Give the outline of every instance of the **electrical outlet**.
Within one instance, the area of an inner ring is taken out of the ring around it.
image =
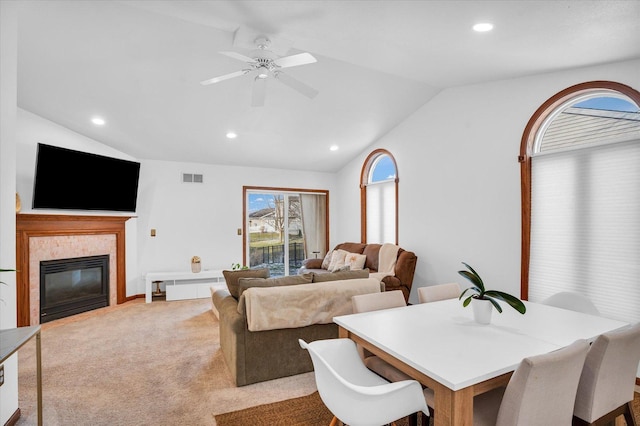
[[[1,387],[4,383],[4,365],[0,365],[0,385]]]

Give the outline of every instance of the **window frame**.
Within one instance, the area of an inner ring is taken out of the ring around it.
[[[528,301],[531,239],[531,169],[534,146],[537,141],[537,137],[542,127],[547,121],[549,117],[556,113],[558,109],[575,98],[595,92],[609,92],[613,94],[623,94],[640,106],[640,92],[626,85],[610,81],[590,81],[569,87],[557,93],[542,104],[534,113],[527,124],[523,133],[518,160],[520,164],[521,182],[521,298]]]
[[[274,187],[250,186],[242,186],[243,207],[242,210],[242,228],[243,250],[242,254],[243,264],[248,264],[248,244],[247,215],[248,211],[247,200],[247,196],[248,192],[273,192],[298,194],[301,193],[312,193],[325,195],[326,199],[326,209],[325,226],[326,230],[325,241],[325,246],[329,251],[330,217],[329,190],[318,189]]]
[[[395,170],[395,179],[393,179],[395,187],[395,244],[399,245],[398,237],[399,219],[399,174],[397,162],[392,154],[388,150],[380,148],[373,151],[368,155],[364,162],[361,170],[360,183],[361,221],[361,243],[367,243],[367,229],[366,225],[367,221],[367,215],[366,188],[369,183],[369,177],[372,171],[372,167],[377,163],[378,158],[384,155],[388,156],[393,163]]]

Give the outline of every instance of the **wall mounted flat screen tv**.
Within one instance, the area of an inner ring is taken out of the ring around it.
[[[102,210],[112,211],[135,212],[137,199],[140,163],[38,143],[33,196],[33,209]]]

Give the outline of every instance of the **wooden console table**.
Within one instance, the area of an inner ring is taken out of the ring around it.
[[[37,372],[37,412],[38,426],[43,425],[42,414],[42,382],[41,359],[41,326],[33,326],[21,327],[12,329],[0,330],[0,365],[18,350],[32,338],[36,336],[36,350]]]

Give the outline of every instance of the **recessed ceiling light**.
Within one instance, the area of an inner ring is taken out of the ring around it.
[[[340,148],[336,145],[331,145],[329,149],[332,151],[336,151]]]
[[[228,132],[226,135],[227,138],[230,139],[235,139],[237,136],[238,135],[234,132]]]
[[[473,26],[473,30],[477,32],[487,32],[492,30],[493,28],[493,24],[489,23],[478,23]]]
[[[91,120],[93,124],[100,126],[104,125],[105,124],[105,120],[99,117],[93,117]]]

